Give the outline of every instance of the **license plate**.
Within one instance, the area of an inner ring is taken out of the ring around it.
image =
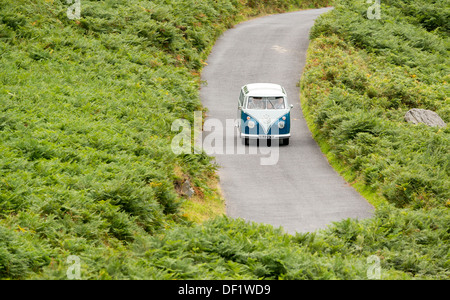
[[[273,137],[270,135],[259,135],[258,138],[263,139],[270,139]]]

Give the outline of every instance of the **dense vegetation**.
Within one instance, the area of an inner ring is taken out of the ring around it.
[[[34,1],[0,0],[0,278],[66,279],[69,254],[81,257],[81,279],[368,279],[373,254],[380,259],[381,279],[448,279],[450,274],[449,239],[449,129],[410,125],[403,121],[403,112],[412,107],[434,109],[448,124],[450,109],[448,103],[448,1],[382,1],[381,20],[367,20],[366,13],[369,3],[340,0],[333,11],[318,19],[311,32],[312,41],[302,82],[302,105],[316,139],[355,181],[364,183],[380,199],[374,218],[362,221],[344,220],[323,231],[292,236],[272,227],[219,217],[199,226],[187,221],[180,208],[185,200],[176,188],[185,178],[191,178],[197,193],[218,197],[204,179],[214,174],[214,167],[206,155],[174,155],[170,148],[172,120],[182,117],[192,121],[192,111],[201,107],[198,95],[199,73],[210,48],[220,33],[248,16],[318,5],[327,5],[328,1],[240,1],[236,0],[204,1],[173,0],[159,1],[82,1],[81,20],[68,20],[66,1],[48,0]]]
[[[449,1],[439,1],[434,4],[429,1],[385,1],[381,8],[383,18],[379,20],[371,20],[364,17],[368,6],[342,0],[337,8],[328,16],[319,19],[311,33],[312,41],[307,67],[302,81],[304,104],[315,129],[318,138],[324,140],[329,144],[330,152],[347,165],[368,185],[381,192],[388,201],[400,207],[427,208],[448,206],[450,197],[450,130],[448,126],[444,128],[430,127],[423,125],[414,126],[404,121],[404,115],[410,108],[421,108],[435,111],[448,123],[450,119],[450,101],[448,97],[449,65],[449,44],[447,22],[441,21],[443,11],[448,21]],[[421,21],[410,16],[418,9],[436,12],[436,17]]]
[[[214,176],[214,166],[206,155],[174,155],[169,145],[174,134],[170,129],[173,120],[180,118],[193,119],[193,111],[201,108],[198,93],[200,85],[199,75],[210,48],[220,33],[247,17],[261,14],[326,5],[326,0],[306,1],[294,0],[242,1],[236,0],[200,1],[180,0],[152,1],[129,0],[81,1],[80,19],[68,18],[69,4],[64,0],[0,0],[0,278],[25,278],[36,277],[65,278],[66,260],[69,255],[79,255],[82,263],[82,278],[158,278],[162,274],[170,274],[169,259],[160,259],[161,252],[150,260],[145,256],[169,227],[190,225],[180,208],[185,200],[178,192],[179,186],[187,177],[191,180],[198,195],[211,199],[220,197],[207,183],[208,177]]]
[[[413,231],[437,234],[439,238],[432,241],[418,237],[412,241],[411,248],[393,247],[389,251],[416,255],[408,273],[416,275],[433,272],[448,279],[450,266],[449,238],[450,230],[450,128],[429,127],[423,124],[413,125],[404,121],[404,114],[413,107],[436,111],[446,123],[450,123],[449,76],[449,35],[450,1],[381,1],[381,19],[369,19],[367,15],[368,5],[363,2],[341,0],[337,2],[334,10],[318,19],[311,32],[312,41],[309,49],[307,63],[301,82],[302,94],[302,106],[314,135],[332,162],[346,175],[348,180],[364,186],[364,192],[378,201],[387,213],[397,218],[399,223],[405,222],[403,215],[407,215],[418,224],[409,228],[398,223],[388,226],[395,236],[399,235],[407,239]],[[380,226],[387,226],[377,216],[370,224],[379,222]],[[433,225],[427,221],[432,215],[434,219]],[[425,269],[419,266],[431,263]],[[437,247],[443,247],[442,252]]]

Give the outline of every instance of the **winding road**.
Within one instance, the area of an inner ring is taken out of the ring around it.
[[[217,41],[202,72],[202,79],[208,83],[200,90],[201,101],[208,110],[203,135],[205,151],[214,157],[219,166],[220,183],[226,202],[228,216],[282,227],[288,233],[309,232],[324,228],[333,222],[349,218],[361,219],[371,217],[373,213],[373,207],[357,192],[331,167],[312,136],[307,126],[301,110],[298,83],[304,67],[309,40],[309,31],[315,19],[330,8],[322,8],[267,16],[244,22],[225,32]],[[291,137],[289,146],[273,146],[255,145],[243,146],[241,141],[232,125],[232,121],[237,115],[237,101],[241,87],[246,83],[267,82],[280,84],[286,88],[290,103],[295,106],[291,111]]]

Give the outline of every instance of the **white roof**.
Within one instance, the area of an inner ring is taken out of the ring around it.
[[[267,97],[282,96],[286,96],[286,92],[285,92],[284,88],[277,84],[269,83],[251,83],[253,84],[248,84],[243,87],[246,96],[254,96]]]

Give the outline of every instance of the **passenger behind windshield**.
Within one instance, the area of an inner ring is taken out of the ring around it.
[[[250,109],[284,109],[285,107],[284,97],[249,97],[248,99],[248,103],[247,108]]]
[[[250,109],[265,109],[265,103],[262,98],[263,97],[249,97],[248,102],[247,108]]]

